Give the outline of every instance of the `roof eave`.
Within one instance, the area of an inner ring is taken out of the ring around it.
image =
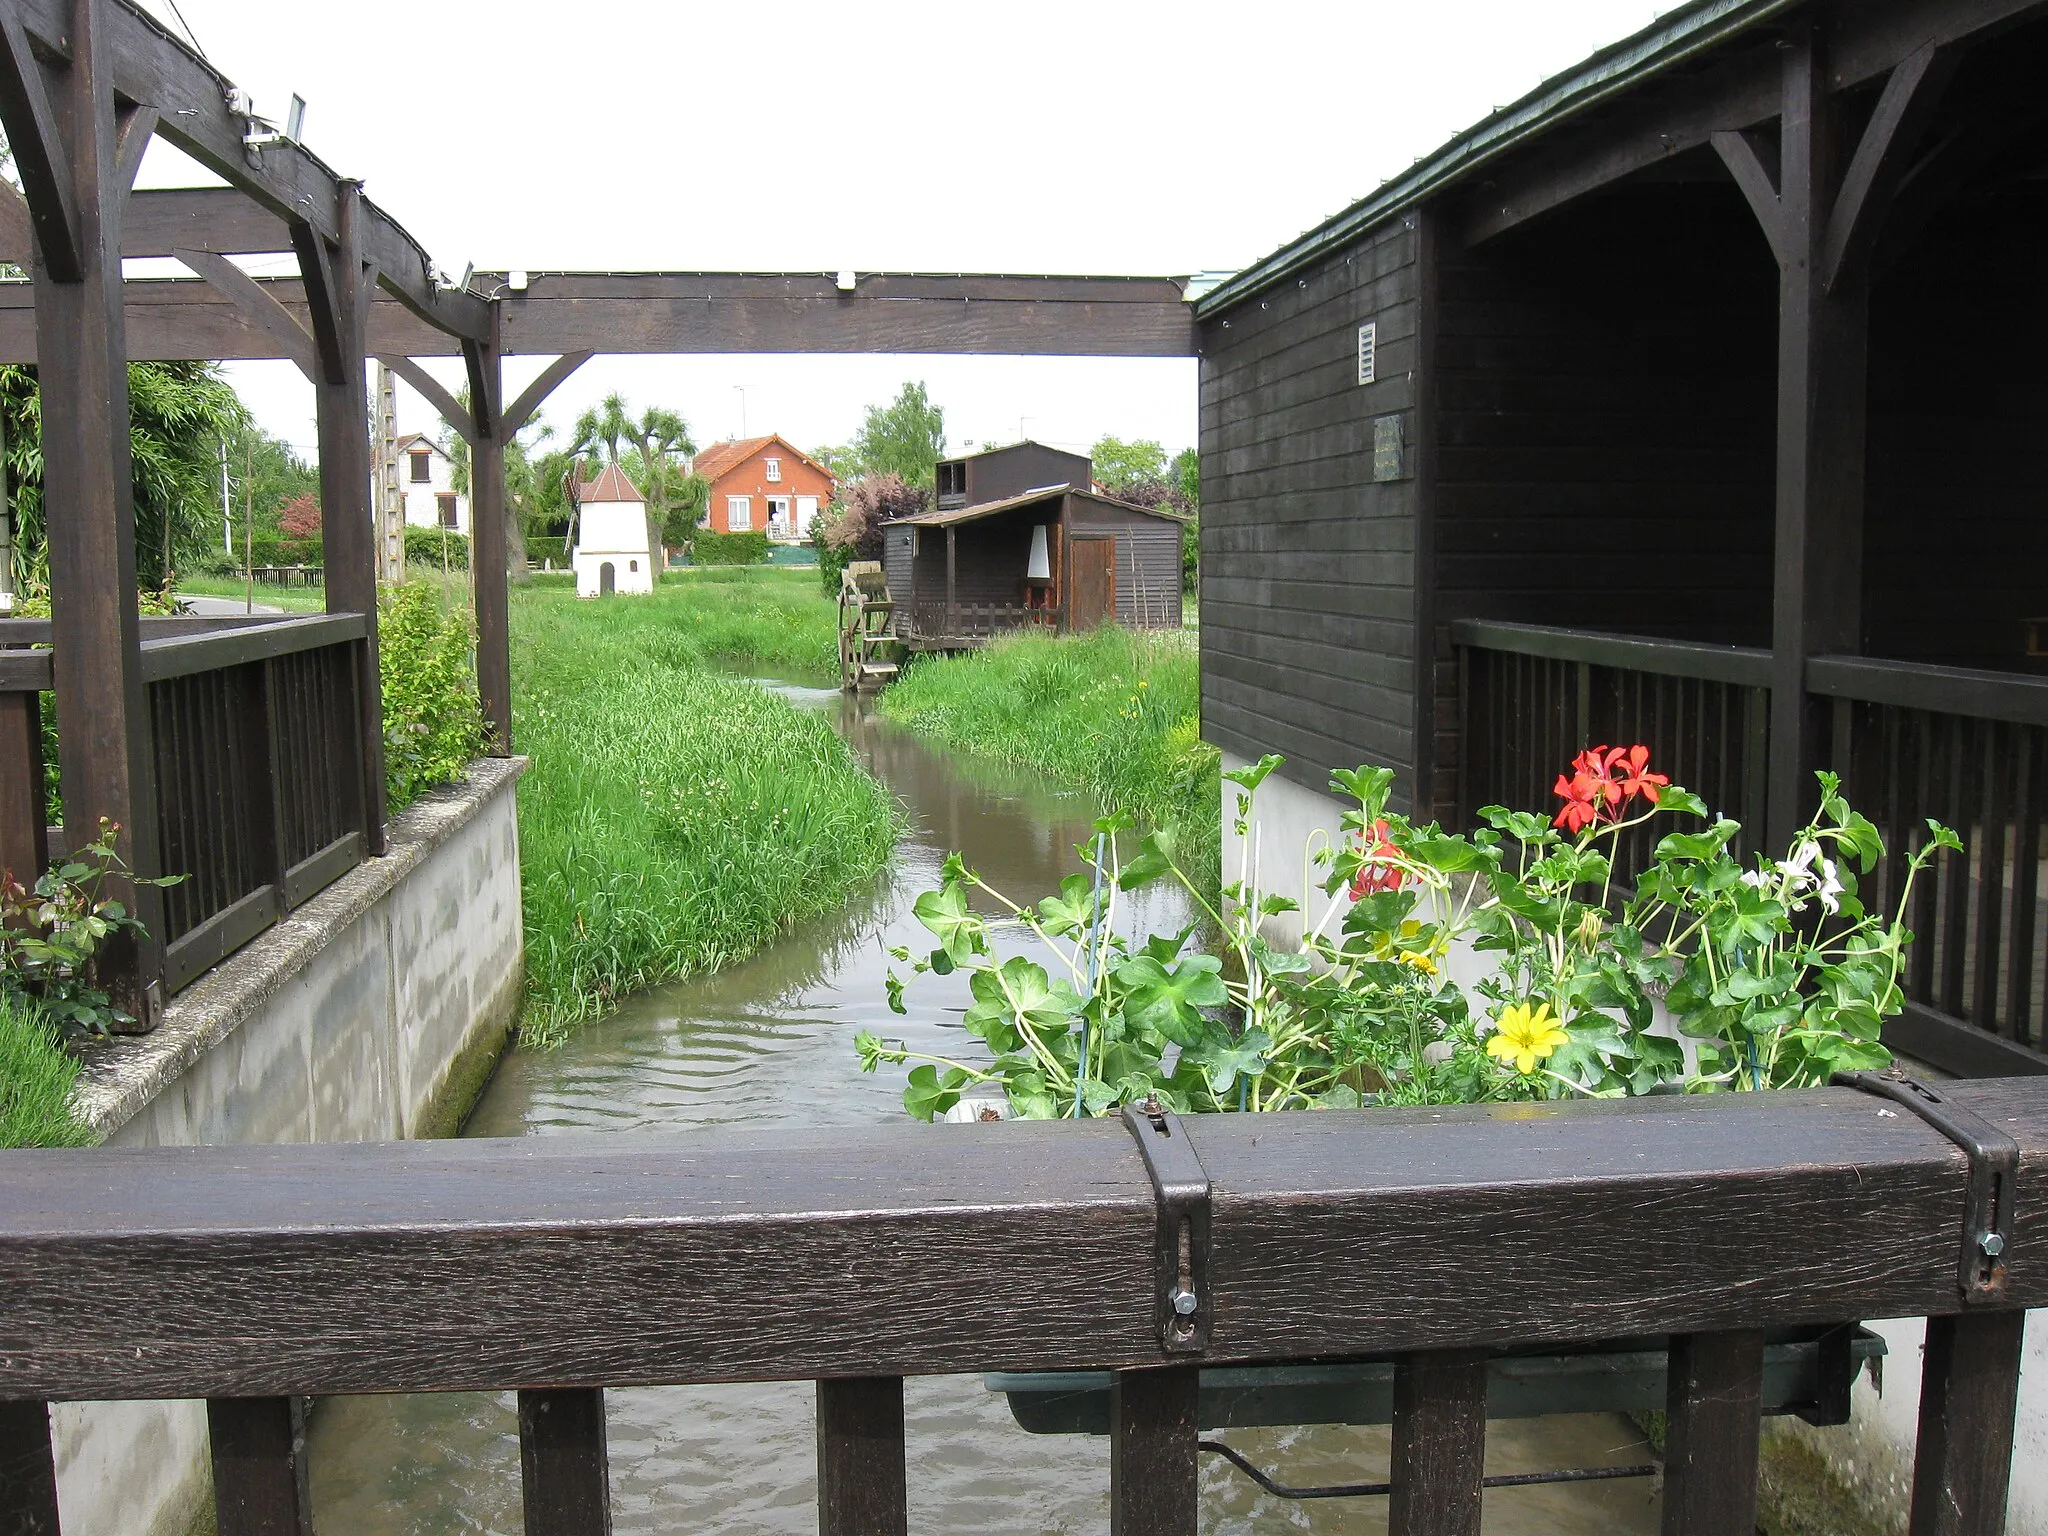
[[[1702,0],[1593,56],[1572,71],[1547,81],[1520,101],[1488,117],[1373,194],[1215,288],[1193,303],[1197,319],[1210,319],[1347,244],[1363,232],[1405,212],[1531,138],[1779,14],[1802,5],[1807,0]]]

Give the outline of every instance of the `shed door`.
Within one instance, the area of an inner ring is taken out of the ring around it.
[[[1091,629],[1114,619],[1116,611],[1116,541],[1114,537],[1073,539],[1071,549],[1069,627],[1075,631]]]

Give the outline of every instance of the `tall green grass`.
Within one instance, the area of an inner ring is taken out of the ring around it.
[[[558,590],[522,591],[512,602],[516,745],[533,760],[519,794],[528,979],[523,1039],[545,1044],[649,983],[714,969],[755,951],[798,918],[833,908],[884,867],[898,829],[899,812],[821,716],[711,668],[714,657],[744,656],[773,667],[830,674],[833,617],[813,585],[700,579],[646,596],[583,601]]]
[[[72,1113],[70,1099],[80,1066],[64,1049],[58,1029],[35,1006],[15,995],[0,994],[0,1147],[88,1146],[96,1138]]]
[[[1199,737],[1199,658],[1193,631],[1136,632],[1106,627],[1082,636],[1017,635],[965,656],[919,661],[880,697],[883,714],[925,736],[989,758],[1031,766],[1092,793],[1107,809],[1123,809],[1176,833],[1192,876],[1212,895],[1219,877],[1219,757]]]

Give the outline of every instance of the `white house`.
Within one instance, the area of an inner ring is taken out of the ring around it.
[[[434,441],[417,433],[398,438],[395,446],[406,525],[445,529],[467,536],[470,531],[469,497],[453,490],[453,463],[448,454]]]
[[[578,541],[571,555],[579,597],[590,597],[613,593],[652,593],[656,561],[651,547],[645,497],[616,465],[609,465],[595,481],[579,488]]]

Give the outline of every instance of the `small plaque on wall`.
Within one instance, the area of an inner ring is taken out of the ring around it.
[[[1396,481],[1405,478],[1403,417],[1398,414],[1376,417],[1373,422],[1373,481],[1382,483]]]

